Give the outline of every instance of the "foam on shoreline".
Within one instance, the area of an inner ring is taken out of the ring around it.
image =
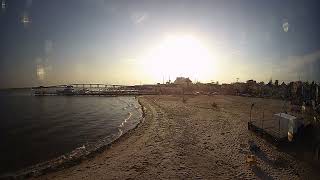
[[[83,160],[94,157],[98,153],[100,153],[107,149],[122,136],[130,131],[135,129],[144,120],[145,114],[145,107],[141,103],[139,98],[137,98],[137,101],[140,106],[141,110],[141,116],[136,124],[131,128],[126,130],[122,130],[127,122],[131,118],[132,114],[130,111],[127,118],[121,124],[118,129],[118,133],[100,139],[93,143],[88,143],[81,146],[77,148],[70,152],[53,159],[40,163],[31,166],[17,171],[12,173],[8,173],[0,175],[0,179],[15,179],[35,177],[48,173],[64,169],[78,164],[82,162]]]

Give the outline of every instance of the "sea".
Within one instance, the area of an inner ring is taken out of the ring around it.
[[[135,97],[106,97],[92,96],[88,97],[84,96],[33,96],[29,89],[18,89],[14,90],[0,90],[0,176],[21,171],[35,167],[42,166],[72,159],[87,155],[96,150],[111,143],[129,130],[135,127],[142,119],[142,111],[140,105]]]

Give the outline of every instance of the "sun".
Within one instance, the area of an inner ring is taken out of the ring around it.
[[[145,59],[147,63],[145,68],[149,70],[149,74],[158,80],[160,80],[164,77],[166,78],[169,76],[173,78],[180,76],[189,77],[193,79],[201,80],[205,80],[210,79],[209,75],[214,72],[215,68],[214,63],[214,59],[207,48],[206,48],[202,42],[193,36],[189,35],[185,35],[173,36],[172,35],[164,38],[164,39],[161,43],[150,51]]]

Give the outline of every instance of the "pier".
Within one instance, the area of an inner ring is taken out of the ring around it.
[[[56,96],[60,95],[65,96],[128,96],[133,95],[131,96],[142,95],[153,95],[158,94],[156,90],[156,85],[154,89],[146,88],[142,88],[145,86],[136,86],[116,85],[102,84],[96,83],[84,84],[80,84],[76,83],[78,84],[59,85],[51,86],[46,86],[32,87],[31,91],[33,95],[38,96]]]

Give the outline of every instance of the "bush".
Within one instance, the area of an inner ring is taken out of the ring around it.
[[[182,102],[185,103],[186,103],[187,100],[183,97]]]
[[[217,108],[219,106],[214,102],[213,101],[211,105],[212,107],[213,108]]]

